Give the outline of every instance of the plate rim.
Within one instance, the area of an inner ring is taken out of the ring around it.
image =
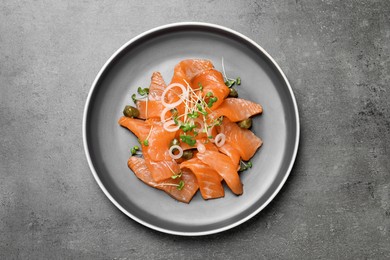
[[[82,131],[84,151],[88,162],[89,167],[95,180],[98,184],[100,188],[111,202],[126,215],[137,222],[147,227],[157,231],[173,235],[188,236],[200,236],[209,235],[222,232],[233,228],[247,221],[256,215],[266,207],[276,196],[284,185],[291,172],[297,155],[300,137],[300,121],[298,109],[294,93],[288,80],[281,68],[273,58],[258,44],[247,36],[227,27],[215,24],[203,22],[177,22],[163,25],[150,29],[134,37],[125,43],[117,50],[112,54],[99,71],[92,84],[88,94],[84,108],[82,127]],[[91,99],[98,82],[103,74],[112,62],[120,53],[134,42],[144,37],[157,31],[175,27],[183,27],[186,26],[195,26],[218,29],[235,35],[249,43],[255,47],[271,61],[282,77],[286,85],[292,99],[296,121],[296,133],[293,153],[285,175],[277,187],[266,201],[258,208],[250,214],[239,220],[226,226],[205,231],[191,232],[176,231],[159,227],[138,218],[129,212],[118,203],[110,194],[100,179],[93,165],[89,151],[87,139],[87,117]]]

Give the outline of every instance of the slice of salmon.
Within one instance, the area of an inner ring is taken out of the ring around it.
[[[224,100],[229,94],[230,91],[228,87],[225,85],[222,73],[214,69],[210,69],[202,72],[195,76],[192,82],[192,86],[198,86],[200,83],[203,87],[203,91],[201,93],[207,104],[211,97],[206,97],[210,91],[212,93],[212,97],[216,97],[217,101],[212,104],[211,110],[214,110],[220,106]]]
[[[190,201],[196,193],[199,188],[197,180],[195,176],[191,171],[184,169],[182,171],[182,175],[180,178],[174,179],[171,178],[166,180],[159,183],[164,191],[166,192],[172,197],[182,202],[189,203]],[[173,186],[165,185],[163,184],[173,184],[178,185],[180,181],[184,181],[184,186],[182,190],[178,190],[177,187]]]
[[[148,143],[149,143],[147,151],[149,156],[151,160],[156,161],[171,160],[171,158],[169,154],[169,150],[171,141],[175,138],[175,132],[169,132],[164,129],[162,124],[160,123],[153,123],[148,139]]]
[[[151,128],[151,125],[143,120],[122,116],[119,120],[118,123],[122,126],[126,128],[136,135],[138,139],[143,140],[145,140],[149,133]]]
[[[220,147],[218,147],[219,151],[228,156],[231,160],[234,165],[236,165],[236,169],[238,170],[239,168],[240,158],[240,154],[233,146],[226,142]]]
[[[160,118],[162,110],[165,108],[161,101],[155,100],[138,100],[136,103],[137,109],[138,109],[140,113],[139,118],[143,119],[154,118]]]
[[[234,194],[239,195],[243,193],[243,186],[241,182],[235,166],[229,157],[219,152],[211,151],[206,151],[203,153],[197,153],[197,157],[204,163],[208,165],[213,169],[218,172],[218,173],[225,181],[228,186]]]
[[[143,157],[144,155],[145,162],[148,168],[149,169],[154,180],[158,182],[165,179],[171,178],[171,176],[180,173],[180,168],[176,161],[169,157],[167,160],[157,161],[151,159],[150,154],[148,151],[149,150],[151,146],[150,145],[146,146],[142,145]]]
[[[209,114],[210,120],[214,120],[220,117],[220,116],[224,116],[230,119],[230,121],[235,122],[241,121],[246,119],[254,115],[262,113],[263,110],[261,105],[244,99],[236,98],[226,98],[219,107]]]
[[[152,74],[151,81],[149,88],[149,94],[148,96],[149,100],[153,101],[154,100],[161,100],[161,97],[164,90],[167,87],[165,82],[160,72],[155,72]]]
[[[194,77],[200,73],[206,70],[208,70],[214,68],[214,66],[211,61],[207,60],[199,59],[188,59],[180,62],[176,65],[174,69],[174,74],[171,83],[180,83],[184,85],[186,85],[186,81],[190,84]],[[197,88],[197,85],[193,87]]]
[[[222,124],[221,130],[224,135],[225,133],[226,142],[235,148],[239,153],[242,159],[246,161],[250,159],[254,155],[257,150],[262,144],[262,140],[256,136],[253,132],[247,129],[240,128],[236,123],[232,122],[228,119],[224,117]]]
[[[195,176],[191,172],[187,171],[183,171],[181,178],[173,179],[171,178],[157,182],[153,179],[152,175],[148,168],[144,159],[132,156],[128,161],[128,167],[133,171],[137,178],[138,178],[146,184],[150,186],[164,191],[171,196],[177,200],[182,202],[189,203],[195,194],[199,187]],[[172,185],[178,185],[180,181],[184,181],[184,186],[182,190],[178,190],[177,187]]]
[[[196,177],[200,190],[201,194],[204,199],[210,199],[219,198],[224,196],[224,190],[220,180],[222,180],[219,174],[213,169],[209,166],[205,164],[199,159],[195,157],[180,164],[180,168],[183,170],[185,168],[190,169]]]

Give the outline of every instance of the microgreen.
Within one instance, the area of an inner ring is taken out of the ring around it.
[[[192,130],[197,127],[195,126],[197,125],[192,125],[189,123],[185,123],[181,125],[180,128],[181,129],[185,132],[187,132]]]
[[[194,118],[198,118],[199,116],[198,112],[196,111],[194,111],[191,113],[186,114],[189,116],[187,117]]]
[[[223,117],[224,116],[220,116],[220,117],[215,120],[214,120],[213,124],[216,126],[218,126],[222,125]]]
[[[182,172],[178,172],[180,173],[176,173],[170,177],[173,179],[176,179],[182,176]]]
[[[207,92],[206,97],[210,97],[214,95],[213,94],[212,92]]]
[[[198,84],[200,91],[203,91],[203,86],[199,81]]]
[[[136,94],[133,94],[131,97],[134,103],[136,103],[137,99],[136,98]]]
[[[228,79],[225,81],[225,85],[230,88],[231,87],[237,82],[233,79]]]
[[[186,135],[180,135],[181,142],[182,141],[186,143],[191,146],[194,146],[196,144],[196,140],[194,140],[192,136]]]
[[[130,151],[131,151],[131,155],[135,155],[136,153],[139,149],[139,147],[137,146],[133,146],[135,147],[132,147]]]
[[[252,168],[253,164],[252,166],[252,162],[248,161],[250,162],[245,163],[242,161],[240,161],[241,165],[240,163],[240,169],[237,171],[242,172],[250,168]]]
[[[239,85],[241,84],[241,79],[242,78],[238,77],[236,79],[236,84]]]
[[[214,103],[217,102],[218,98],[216,97],[211,97],[209,100],[209,101],[207,105],[210,109]]]
[[[183,180],[181,180],[178,185],[177,188],[179,191],[183,189],[185,184]]]
[[[149,88],[144,88],[138,87],[137,92],[139,95],[144,96],[148,95],[149,93]]]
[[[147,139],[143,141],[143,145],[148,146],[149,145],[149,141]]]

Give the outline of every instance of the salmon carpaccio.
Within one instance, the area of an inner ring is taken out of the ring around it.
[[[246,161],[251,159],[262,144],[262,140],[251,131],[240,127],[237,123],[243,120],[247,120],[263,112],[263,108],[260,104],[240,98],[229,98],[230,89],[225,84],[226,79],[221,72],[215,69],[212,61],[199,59],[188,59],[180,62],[174,67],[173,76],[168,86],[159,72],[153,72],[148,94],[142,98],[135,101],[139,114],[136,118],[123,116],[119,119],[118,123],[132,132],[137,138],[140,144],[132,149],[132,154],[128,161],[128,166],[141,181],[154,188],[162,190],[180,202],[189,203],[199,189],[204,200],[221,198],[225,196],[224,183],[234,195],[239,195],[243,194],[243,186],[239,172]]]

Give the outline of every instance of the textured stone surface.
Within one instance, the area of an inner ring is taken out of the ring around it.
[[[289,258],[293,259],[334,258],[390,258],[390,49],[390,2],[386,0],[360,1],[206,1],[148,1],[148,5],[137,1],[1,1],[0,6],[0,85],[1,89],[0,118],[0,259],[23,258],[40,259],[44,258],[143,259],[194,258],[214,257],[218,259]],[[300,150],[293,172],[281,192],[267,208],[250,221],[230,231],[207,237],[185,238],[167,235],[150,230],[127,218],[104,195],[90,173],[83,149],[81,132],[83,107],[91,84],[99,69],[118,47],[141,32],[159,25],[179,21],[201,21],[221,24],[246,34],[265,48],[279,63],[291,82],[299,106],[302,126]]]

